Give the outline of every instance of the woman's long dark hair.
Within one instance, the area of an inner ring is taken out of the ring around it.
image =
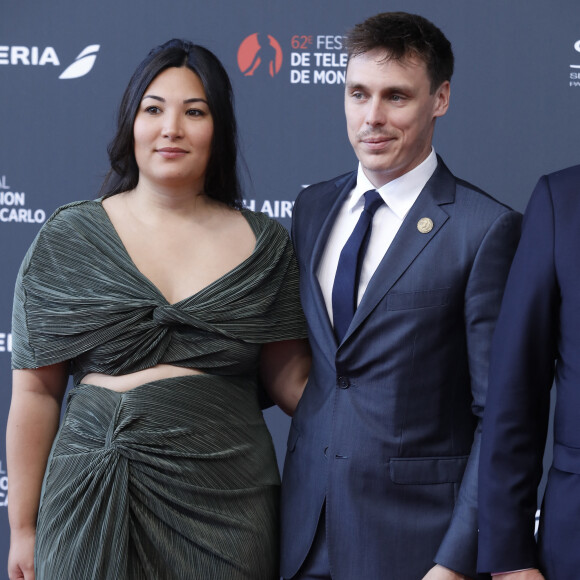
[[[214,131],[209,161],[206,171],[204,189],[205,194],[232,207],[241,207],[242,203],[237,164],[238,145],[233,92],[229,78],[222,64],[212,52],[203,47],[184,40],[173,39],[153,49],[137,68],[126,89],[119,108],[116,134],[108,148],[111,167],[101,188],[100,196],[107,197],[136,188],[139,178],[139,172],[134,153],[133,125],[145,90],[160,73],[171,67],[187,67],[199,77],[204,88],[213,121]]]

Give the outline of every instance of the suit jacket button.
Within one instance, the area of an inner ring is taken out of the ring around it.
[[[347,377],[345,377],[339,376],[337,380],[337,384],[339,388],[344,389],[345,389],[349,388],[350,384],[350,383]]]

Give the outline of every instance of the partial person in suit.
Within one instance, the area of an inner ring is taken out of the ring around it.
[[[448,110],[454,58],[449,41],[437,27],[419,15],[388,13],[369,18],[349,33],[345,101],[348,136],[359,161],[357,170],[301,191],[294,208],[293,238],[299,262],[301,298],[307,319],[314,366],[291,425],[282,488],[282,574],[286,579],[381,580],[456,579],[476,576],[477,530],[477,476],[481,421],[486,397],[489,347],[507,275],[520,233],[521,216],[475,187],[453,176],[431,147],[436,120]]]
[[[498,580],[572,580],[580,577],[580,424],[580,271],[578,257],[580,238],[580,165],[542,177],[538,182],[525,213],[522,237],[510,273],[492,347],[489,400],[484,423],[480,475],[480,550],[478,566],[482,570],[493,572],[520,571],[497,575]],[[555,377],[557,393],[554,424],[553,459],[543,500],[537,545],[534,535],[537,490],[541,477],[550,406],[550,391]]]

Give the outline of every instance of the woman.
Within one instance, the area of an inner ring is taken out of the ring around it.
[[[236,168],[236,130],[230,81],[214,54],[188,42],[173,40],[152,51],[134,73],[122,100],[117,133],[109,149],[111,168],[100,200],[73,203],[59,209],[45,224],[24,260],[16,286],[13,327],[13,393],[7,433],[11,529],[10,578],[139,579],[187,578],[212,579],[277,579],[277,503],[279,480],[272,444],[259,407],[259,381],[265,385],[271,398],[291,414],[302,392],[310,361],[298,299],[297,270],[286,230],[265,216],[242,210]],[[70,371],[75,381],[60,428],[58,414]]]

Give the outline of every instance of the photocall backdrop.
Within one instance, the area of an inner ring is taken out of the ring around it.
[[[518,210],[524,210],[538,176],[580,162],[578,120],[580,116],[580,3],[576,0],[382,0],[260,0],[199,2],[194,0],[124,2],[105,0],[93,3],[64,0],[25,2],[5,0],[0,4],[0,314],[0,570],[4,569],[9,539],[6,511],[8,484],[5,461],[4,431],[11,393],[11,310],[14,281],[22,258],[42,224],[59,205],[75,200],[95,198],[108,165],[106,148],[113,134],[117,107],[131,73],[152,47],[177,36],[209,47],[223,62],[234,84],[242,152],[249,171],[245,183],[245,203],[253,209],[265,212],[290,227],[293,201],[303,186],[355,169],[356,160],[347,139],[343,111],[343,89],[346,59],[343,50],[343,35],[354,24],[380,11],[402,10],[419,13],[435,22],[451,40],[456,56],[450,111],[437,122],[435,148],[453,172]],[[282,466],[289,419],[275,408],[265,412]]]

